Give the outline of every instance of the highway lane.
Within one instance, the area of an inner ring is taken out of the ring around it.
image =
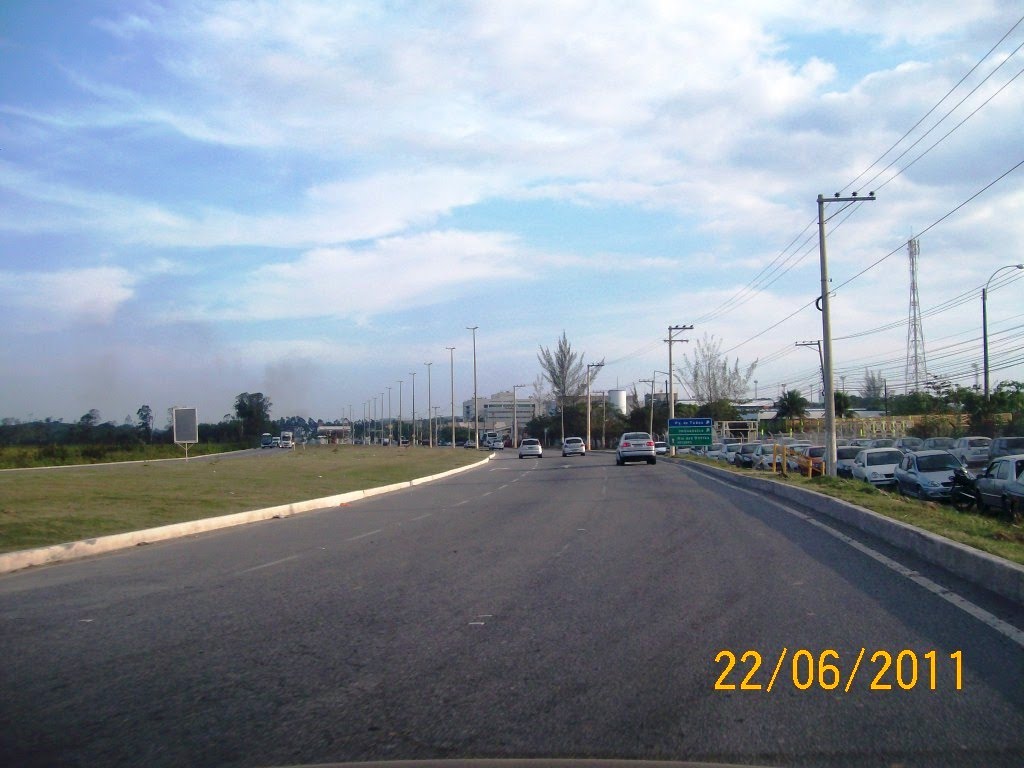
[[[0,708],[0,765],[260,765],[339,760],[476,756],[575,756],[703,759],[783,765],[1020,765],[1024,760],[1024,649],[1010,638],[801,517],[749,494],[668,464],[615,467],[611,455],[520,461],[508,450],[488,466],[436,483],[328,510],[0,578],[0,668],[6,694]],[[837,650],[843,672],[839,688],[798,690],[786,663],[770,693],[765,690],[781,649]],[[881,677],[893,690],[868,690],[880,667],[869,654],[912,650],[919,664],[917,685],[902,691],[893,671]],[[722,650],[761,652],[764,665],[748,680],[762,691],[737,690],[750,666],[743,661],[723,680],[736,690],[714,690],[725,667],[714,659]],[[970,595],[1006,621],[1024,628],[1021,612],[982,594]],[[861,646],[869,655],[849,692],[843,689]],[[936,690],[929,690],[925,654],[935,649]],[[951,652],[963,656],[959,692]]]

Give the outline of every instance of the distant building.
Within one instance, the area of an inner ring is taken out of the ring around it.
[[[479,415],[481,420],[480,427],[484,429],[511,429],[513,422],[513,402],[515,402],[516,419],[521,430],[524,424],[544,412],[544,408],[526,397],[518,397],[513,400],[513,393],[509,391],[502,391],[494,394],[487,398],[481,396],[478,401]],[[473,397],[463,401],[463,420],[471,424],[473,419],[474,411]]]

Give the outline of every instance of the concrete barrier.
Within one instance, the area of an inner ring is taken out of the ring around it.
[[[311,511],[332,507],[442,479],[484,465],[492,458],[492,454],[481,461],[433,475],[393,484],[233,514],[178,523],[142,530],[109,535],[78,541],[0,554],[0,575],[34,566],[45,565],[92,556],[117,550],[275,518],[284,518]]]
[[[1024,567],[1005,559],[950,540],[939,535],[885,516],[856,505],[815,491],[757,476],[744,474],[714,467],[698,462],[683,462],[684,466],[710,476],[812,509],[879,538],[896,547],[909,552],[970,582],[996,593],[1020,605],[1024,605]]]

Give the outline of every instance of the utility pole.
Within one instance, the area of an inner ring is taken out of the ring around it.
[[[680,342],[687,343],[689,339],[675,339],[672,334],[677,331],[693,330],[693,325],[675,325],[668,327],[668,339],[667,339],[669,355],[669,419],[675,419],[675,414],[674,410],[675,404],[674,381],[673,354],[673,343]],[[670,455],[674,457],[676,454],[676,447],[673,445],[669,447]]]
[[[875,200],[875,192],[870,192],[868,197],[859,197],[855,192],[849,197],[840,197],[840,193],[835,193],[834,197],[826,199],[822,194],[817,195],[821,292],[818,302],[818,307],[822,314],[823,367],[826,444],[825,462],[827,475],[836,476],[836,453],[835,408],[833,392],[833,373],[832,340],[829,300],[829,282],[827,264],[824,206],[826,202],[862,202]]]

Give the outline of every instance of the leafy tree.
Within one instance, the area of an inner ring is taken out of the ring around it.
[[[852,405],[850,396],[844,392],[837,390],[833,392],[835,408],[835,414],[837,418],[845,418],[853,415],[851,409]]]
[[[865,407],[874,410],[878,410],[882,405],[885,392],[885,382],[880,373],[865,369],[865,377],[860,392]]]
[[[150,405],[142,405],[137,411],[137,430],[140,436],[144,441],[148,442],[152,439],[153,414]]]
[[[678,369],[682,379],[693,397],[698,403],[707,404],[723,401],[738,401],[746,396],[749,382],[757,365],[757,359],[741,372],[738,357],[731,365],[728,359],[721,351],[721,342],[705,335],[702,341],[697,341],[692,358],[685,355],[682,367]]]
[[[810,403],[799,391],[800,390],[785,390],[775,404],[777,413],[776,418],[791,419],[806,417]]]
[[[579,397],[588,383],[588,370],[583,352],[574,353],[564,331],[554,352],[541,346],[538,357],[544,376],[550,384],[562,415],[561,424],[561,437],[564,442],[565,436],[565,421],[564,416],[567,402],[571,399]],[[591,380],[598,369],[594,369]]]
[[[741,419],[741,414],[731,401],[727,400],[720,400],[704,404],[698,407],[694,416],[705,418],[710,418],[716,421],[729,421]]]
[[[235,398],[235,412],[242,426],[241,438],[258,438],[270,421],[271,401],[262,393],[252,393],[242,392]]]

